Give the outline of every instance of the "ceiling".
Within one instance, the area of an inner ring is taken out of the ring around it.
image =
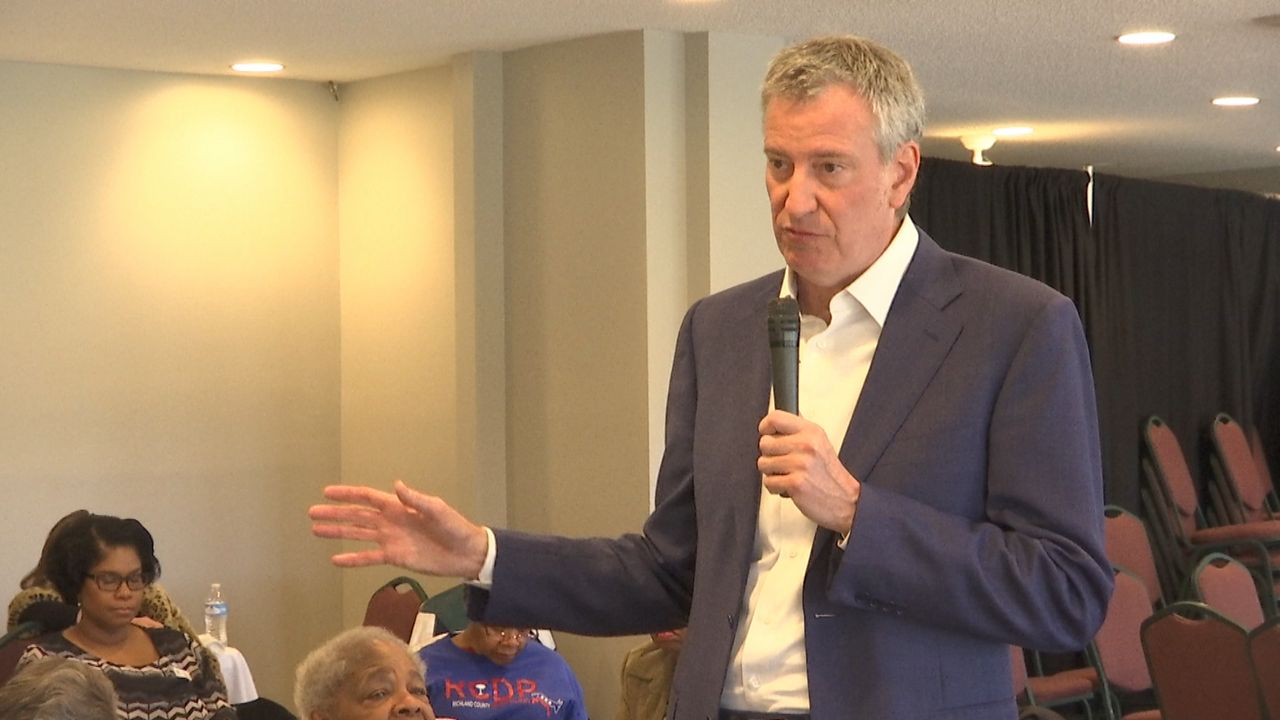
[[[1029,125],[1036,130],[1030,137],[1001,139],[987,154],[995,163],[1083,168],[1132,177],[1166,178],[1280,194],[1280,6],[1273,0],[600,0],[3,0],[0,4],[0,59],[201,74],[229,74],[228,63],[245,59],[276,59],[288,67],[279,77],[340,83],[443,63],[452,54],[473,50],[507,50],[578,36],[634,29],[719,32],[800,38],[815,34],[851,32],[875,38],[906,56],[916,69],[929,101],[928,155],[965,160],[959,135],[1010,125]],[[1171,45],[1142,48],[1120,46],[1114,39],[1120,32],[1163,28],[1179,35]],[[1262,102],[1251,108],[1221,109],[1209,104],[1212,97],[1229,94],[1257,95]]]

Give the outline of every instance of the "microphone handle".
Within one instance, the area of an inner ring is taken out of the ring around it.
[[[774,408],[798,415],[798,346],[786,344],[771,347],[774,400]]]

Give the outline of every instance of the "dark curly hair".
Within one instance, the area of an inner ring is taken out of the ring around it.
[[[149,531],[136,519],[93,514],[89,514],[76,520],[59,533],[49,549],[46,570],[49,581],[68,604],[77,605],[81,588],[90,571],[104,556],[107,548],[126,547],[134,549],[141,561],[141,572],[149,584],[160,577],[160,564],[154,553],[154,541]]]

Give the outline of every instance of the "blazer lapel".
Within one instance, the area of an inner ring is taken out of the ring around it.
[[[964,323],[943,310],[963,291],[949,256],[921,230],[919,244],[891,305],[870,369],[839,454],[843,463],[856,478],[866,478],[937,371],[962,329]]]
[[[722,412],[717,413],[717,423],[702,440],[715,449],[717,473],[723,477],[732,491],[719,500],[732,509],[731,526],[720,529],[735,536],[739,534],[754,536],[758,518],[762,485],[757,463],[759,453],[758,422],[768,412],[771,388],[771,360],[767,329],[767,303],[778,296],[783,275],[780,270],[756,281],[756,286],[722,317],[703,341],[723,350],[714,354],[716,363],[699,369],[699,382],[718,389],[712,395],[728,398]],[[749,552],[749,543],[739,543]]]

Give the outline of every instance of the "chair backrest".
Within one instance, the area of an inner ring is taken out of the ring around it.
[[[1173,603],[1155,613],[1143,623],[1141,630],[1142,641],[1163,720],[1204,720],[1208,718],[1230,718],[1234,720],[1260,720],[1264,718],[1259,689],[1254,679],[1248,652],[1247,634],[1243,628],[1202,603],[1182,601]]]
[[[391,580],[376,590],[371,596],[366,608],[363,625],[384,627],[406,642],[410,640],[419,608],[429,597],[419,583],[411,578],[401,576]]]
[[[42,627],[38,622],[28,621],[17,625],[11,630],[0,637],[0,685],[5,684],[13,674],[21,656],[34,637],[42,632]]]
[[[463,631],[469,622],[465,601],[465,585],[459,584],[441,592],[432,597],[422,605],[422,611],[433,613],[436,619],[435,626],[435,633],[456,632]]]
[[[1172,513],[1170,528],[1185,538],[1199,526],[1199,501],[1195,484],[1179,442],[1170,427],[1159,416],[1151,416],[1145,423],[1143,436],[1150,467],[1153,471],[1151,480],[1163,494],[1167,505],[1165,510]]]
[[[1214,419],[1210,432],[1213,448],[1212,463],[1216,480],[1220,485],[1223,496],[1228,499],[1230,504],[1228,517],[1234,522],[1251,522],[1271,519],[1272,513],[1267,504],[1270,488],[1264,485],[1259,470],[1243,428],[1231,416],[1220,412]]]
[[[1122,690],[1135,693],[1149,690],[1152,685],[1141,642],[1141,625],[1153,612],[1144,582],[1138,576],[1123,569],[1118,569],[1115,576],[1115,586],[1103,623],[1094,638],[1094,645],[1101,668],[1109,684]]]
[[[1270,718],[1280,718],[1280,617],[1273,617],[1249,633],[1248,640],[1249,652],[1252,662],[1255,678],[1261,691]]]
[[[1163,604],[1165,595],[1160,574],[1157,569],[1153,547],[1146,525],[1140,517],[1117,505],[1106,505],[1104,509],[1104,525],[1106,553],[1112,565],[1125,568],[1140,579],[1148,596],[1150,606]]]
[[[1261,624],[1265,618],[1263,603],[1259,596],[1259,590],[1249,569],[1238,561],[1222,553],[1210,553],[1200,560],[1192,574],[1192,589],[1197,599],[1249,630]]]

